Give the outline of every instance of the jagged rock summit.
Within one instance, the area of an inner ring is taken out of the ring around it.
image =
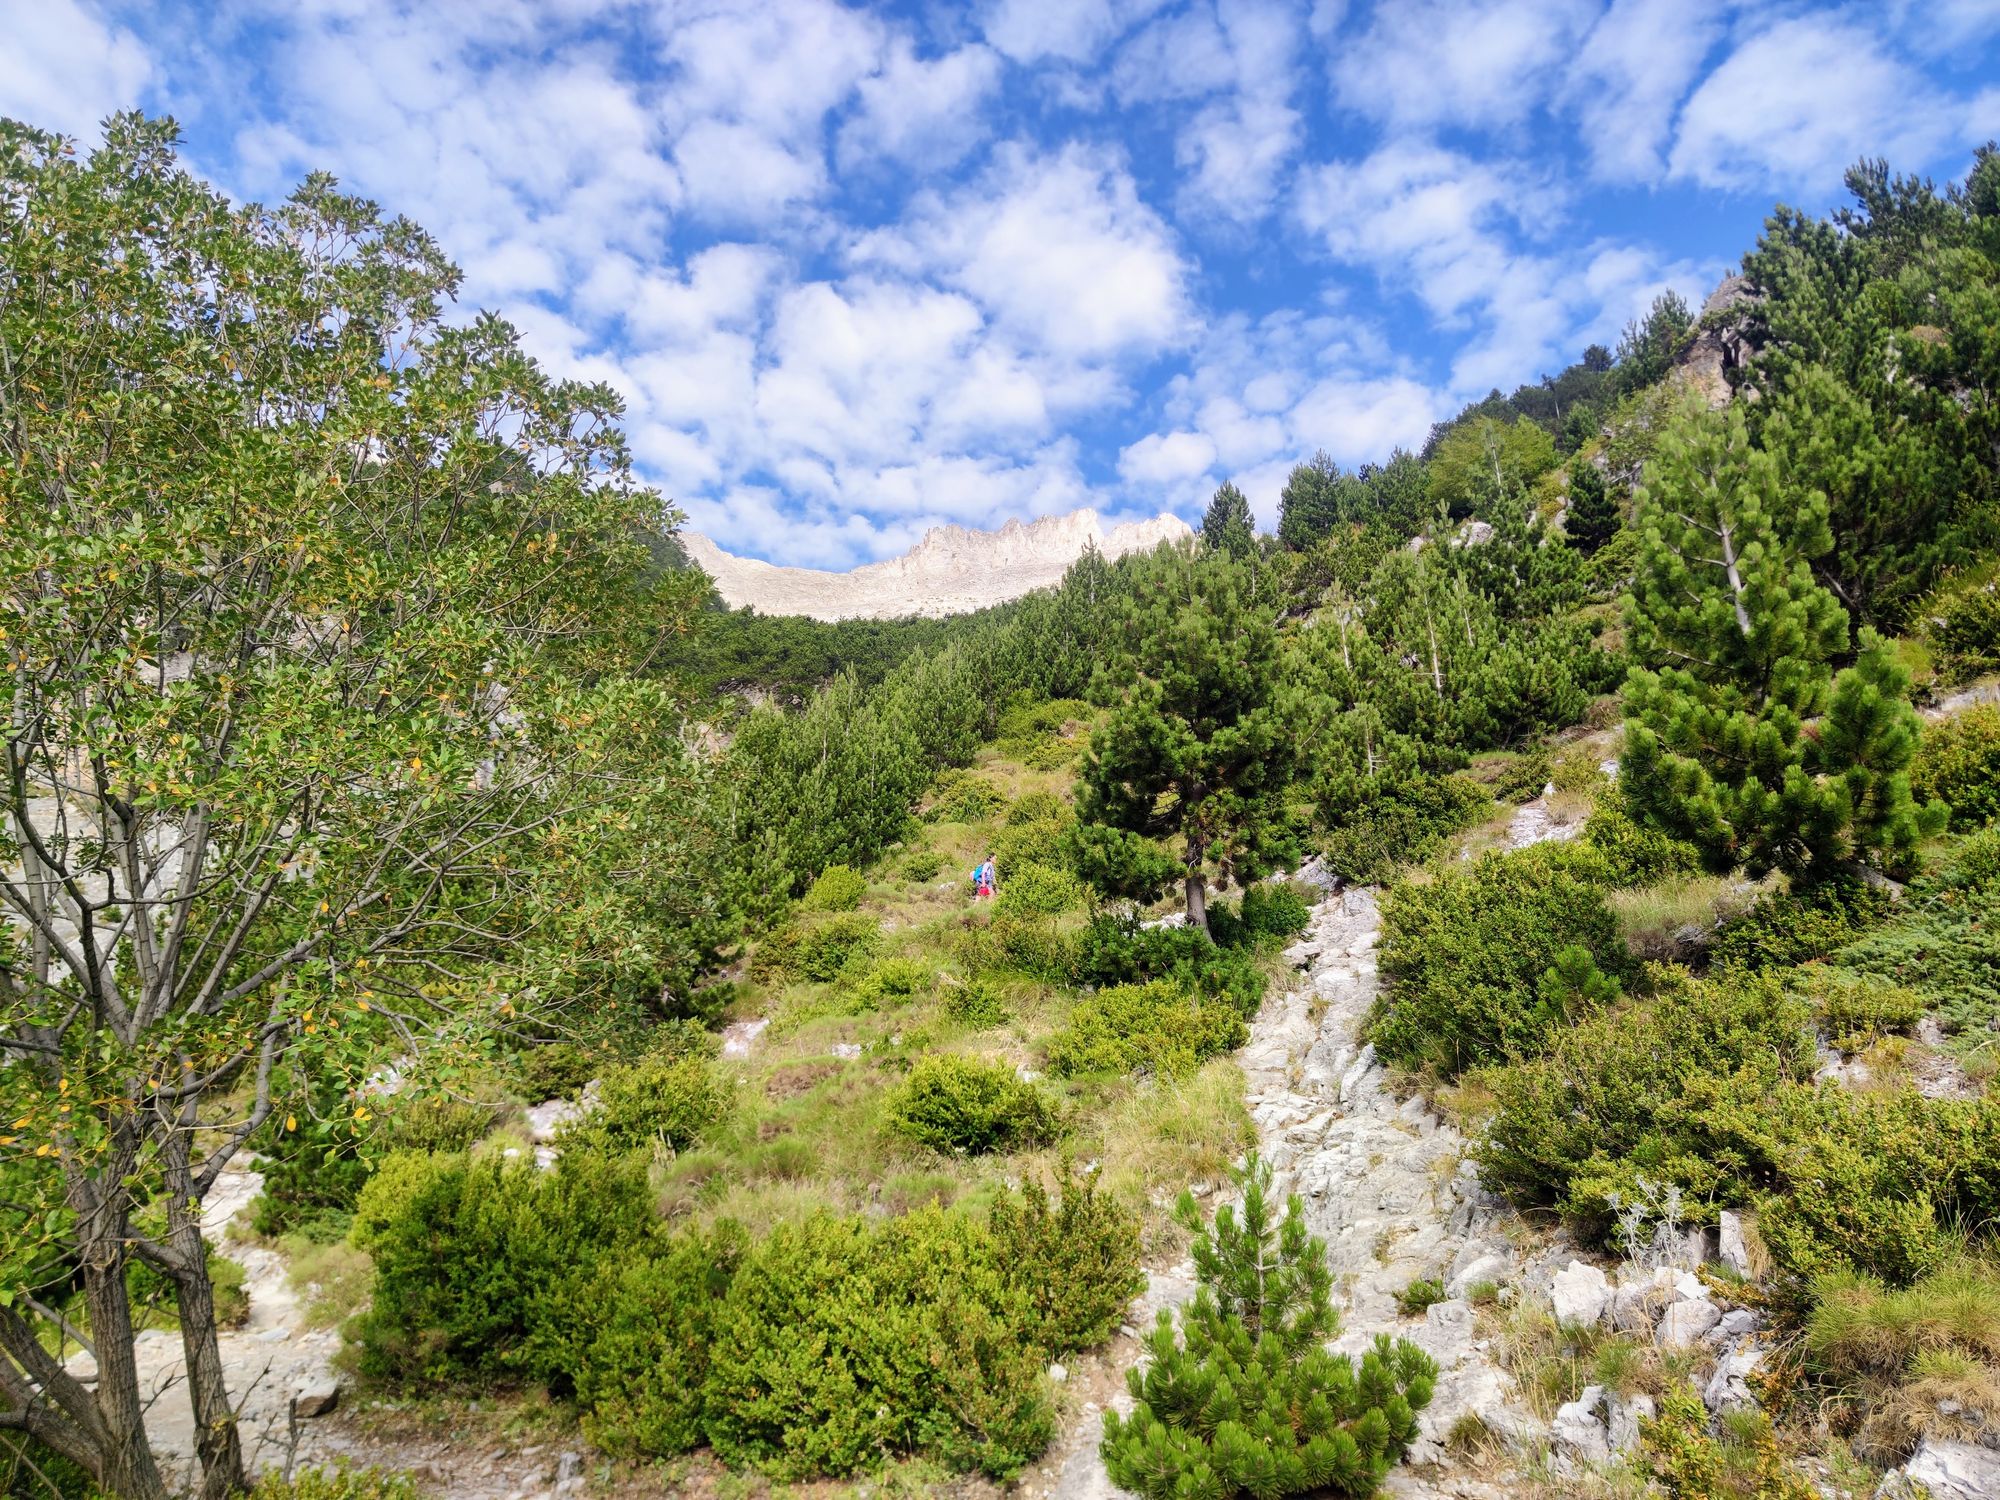
[[[822,620],[948,615],[988,607],[1058,582],[1071,564],[1092,544],[1108,559],[1191,536],[1191,527],[1169,513],[1105,528],[1097,512],[1088,508],[1024,523],[1016,519],[991,532],[946,525],[929,530],[917,546],[902,556],[840,572],[780,566],[731,554],[698,533],[684,532],[678,537],[691,560],[713,578],[720,596],[732,607],[750,606],[767,615],[800,615]]]

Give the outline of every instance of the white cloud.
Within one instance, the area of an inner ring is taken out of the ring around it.
[[[1865,154],[1912,166],[1929,163],[1960,125],[1962,105],[1887,51],[1881,37],[1838,17],[1804,16],[1780,21],[1745,41],[1697,88],[1684,107],[1669,161],[1671,174],[1711,187],[1744,191],[1832,188],[1846,167]]]
[[[1003,150],[983,179],[948,194],[923,194],[905,225],[862,238],[853,251],[857,263],[885,265],[911,275],[930,275],[975,297],[1001,330],[1031,348],[1058,358],[1092,362],[1159,350],[1178,339],[1193,317],[1187,286],[1189,271],[1165,222],[1141,200],[1128,170],[1103,153],[1074,145],[1048,156],[1016,144]]]
[[[1578,49],[1566,98],[1579,120],[1596,177],[1610,181],[1654,181],[1665,172],[1664,152],[1678,105],[1719,36],[1728,0],[1615,0]]]
[[[972,44],[931,60],[918,59],[907,40],[898,39],[880,71],[860,84],[861,109],[841,130],[838,156],[845,167],[885,160],[933,169],[957,163],[986,136],[985,105],[999,85],[1002,68],[1001,58],[986,46]]]
[[[1049,58],[1081,63],[1095,56],[1121,30],[1120,7],[1111,0],[995,0],[987,12],[983,27],[987,40],[1010,59],[1024,64]]]
[[[1201,432],[1176,431],[1162,434],[1152,434],[1128,446],[1121,452],[1118,465],[1121,476],[1131,485],[1175,485],[1206,475],[1216,460],[1216,444]]]
[[[819,152],[797,150],[744,124],[711,119],[696,120],[681,135],[674,154],[692,208],[714,219],[760,223],[776,218],[797,202],[818,197],[825,180]]]
[[[1399,126],[1430,125],[1504,126],[1524,119],[1541,103],[1595,12],[1597,0],[1377,0],[1364,32],[1331,37],[1331,68],[1338,102],[1373,118]]]
[[[139,38],[125,28],[107,25],[75,0],[34,0],[8,9],[5,44],[0,46],[0,112],[37,127],[95,140],[101,119],[111,113],[138,105],[155,69]]]

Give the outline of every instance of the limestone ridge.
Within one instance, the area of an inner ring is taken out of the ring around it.
[[[1012,520],[993,532],[948,525],[929,530],[918,545],[902,556],[840,572],[779,566],[730,554],[699,533],[681,532],[678,538],[690,559],[714,580],[719,595],[732,607],[750,606],[769,615],[800,615],[822,620],[948,615],[988,607],[1056,583],[1091,543],[1108,559],[1190,537],[1191,527],[1169,513],[1105,528],[1097,512],[1089,508],[1027,522]]]

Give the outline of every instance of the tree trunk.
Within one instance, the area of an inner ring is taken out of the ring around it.
[[[128,1257],[121,1234],[92,1232],[79,1222],[79,1243],[84,1252],[83,1275],[97,1365],[96,1407],[103,1430],[101,1465],[98,1477],[101,1488],[126,1500],[166,1500],[167,1491],[147,1441],[134,1347],[134,1335],[126,1276]]]
[[[201,1469],[200,1500],[226,1500],[230,1494],[247,1489],[236,1413],[230,1400],[220,1350],[212,1284],[188,1159],[190,1144],[184,1132],[174,1132],[164,1148],[168,1192],[169,1250],[177,1263],[173,1269],[197,1452]]]
[[[1206,931],[1206,897],[1205,878],[1198,868],[1188,872],[1185,884],[1186,916],[1189,926]]]

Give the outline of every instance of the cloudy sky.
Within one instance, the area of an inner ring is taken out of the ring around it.
[[[1673,286],[1696,303],[1749,243],[1774,199],[1821,211],[1839,201],[1842,168],[1863,153],[1942,177],[1961,177],[1974,144],[2000,134],[2000,0],[1876,0],[1844,6],[1675,0],[997,0],[865,6],[822,0],[0,0],[0,112],[88,137],[105,111],[135,105],[179,117],[197,167],[234,194],[270,199],[318,168],[428,226],[467,270],[466,305],[503,311],[547,363],[621,388],[642,470],[724,546],[778,561],[840,567],[899,551],[940,520],[980,525],[1094,505],[1107,514],[1195,513],[1221,478],[1235,477],[1268,524],[1286,468],[1319,447],[1348,463],[1383,458],[1468,399],[1558,369]]]

